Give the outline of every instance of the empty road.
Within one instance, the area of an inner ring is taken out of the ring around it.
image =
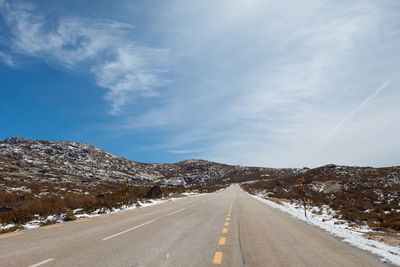
[[[376,256],[351,246],[317,228],[295,219],[249,196],[237,186],[232,186],[223,191],[161,204],[154,206],[122,212],[115,214],[48,226],[17,233],[0,235],[0,266],[219,266],[384,266]]]

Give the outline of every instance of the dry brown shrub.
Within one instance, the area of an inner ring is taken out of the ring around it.
[[[67,207],[71,209],[75,209],[82,208],[83,204],[83,201],[81,196],[75,193],[66,193],[64,196],[64,201]]]

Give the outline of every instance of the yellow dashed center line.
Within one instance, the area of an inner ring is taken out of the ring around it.
[[[213,260],[213,264],[221,264],[222,262],[223,252],[215,252],[214,258]]]
[[[222,233],[225,234],[229,233],[228,232],[228,228],[230,224],[231,223],[229,223],[232,210],[233,203],[233,199],[232,201],[226,218],[226,220],[224,223],[224,228],[222,229]],[[223,252],[220,251],[216,251],[213,260],[213,264],[222,264],[222,262]],[[224,246],[226,243],[226,237],[220,237],[218,244],[220,246]]]
[[[19,232],[10,234],[2,235],[1,234],[0,238],[2,238],[14,236],[18,235],[23,234],[22,232]]]

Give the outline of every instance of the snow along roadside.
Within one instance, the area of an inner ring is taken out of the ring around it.
[[[368,229],[359,227],[357,231],[349,229],[347,224],[335,224],[335,219],[326,214],[319,215],[312,212],[312,209],[307,211],[307,218],[305,218],[303,208],[287,202],[282,201],[282,205],[276,203],[272,201],[265,199],[259,195],[253,195],[246,193],[250,196],[272,207],[287,213],[296,218],[321,228],[338,237],[342,238],[343,241],[357,247],[371,252],[382,257],[381,262],[390,262],[400,266],[400,248],[387,245],[387,244],[373,240],[366,239],[361,232],[367,232]]]
[[[185,192],[181,194],[186,196],[182,197],[178,197],[157,199],[149,199],[145,202],[137,201],[137,203],[141,205],[137,208],[136,203],[126,206],[128,207],[126,209],[123,205],[121,208],[114,208],[103,213],[95,214],[100,211],[99,210],[92,212],[94,213],[88,214],[78,214],[74,216],[78,218],[79,219],[77,220],[90,217],[93,217],[116,213],[139,208],[143,208],[151,206],[157,205],[168,202],[185,199],[204,195],[209,193],[201,193]]]
[[[182,193],[183,197],[177,197],[162,199],[150,199],[145,202],[138,201],[141,207],[137,207],[135,203],[127,206],[127,208],[123,207],[119,208],[114,208],[110,210],[101,211],[100,209],[96,210],[91,213],[74,214],[77,219],[76,220],[87,218],[96,217],[109,214],[112,214],[125,211],[130,210],[152,206],[160,204],[167,202],[173,201],[195,197],[204,195],[210,193],[203,193],[185,192]],[[13,231],[16,232],[40,227],[44,223],[51,220],[55,224],[67,222],[63,218],[65,214],[60,215],[50,215],[45,218],[41,218],[30,221],[28,223],[21,225],[24,229]],[[0,230],[5,230],[16,226],[18,225],[12,224],[6,225],[0,225]],[[82,209],[75,209],[74,212],[75,213],[77,212]],[[42,226],[47,226],[46,224]]]

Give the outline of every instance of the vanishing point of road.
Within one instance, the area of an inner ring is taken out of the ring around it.
[[[377,256],[351,246],[318,228],[293,218],[247,195],[239,186],[235,185],[222,191],[165,203],[140,209],[128,210],[123,212],[43,227],[16,233],[0,235],[0,266],[183,266],[388,266],[381,262]]]

